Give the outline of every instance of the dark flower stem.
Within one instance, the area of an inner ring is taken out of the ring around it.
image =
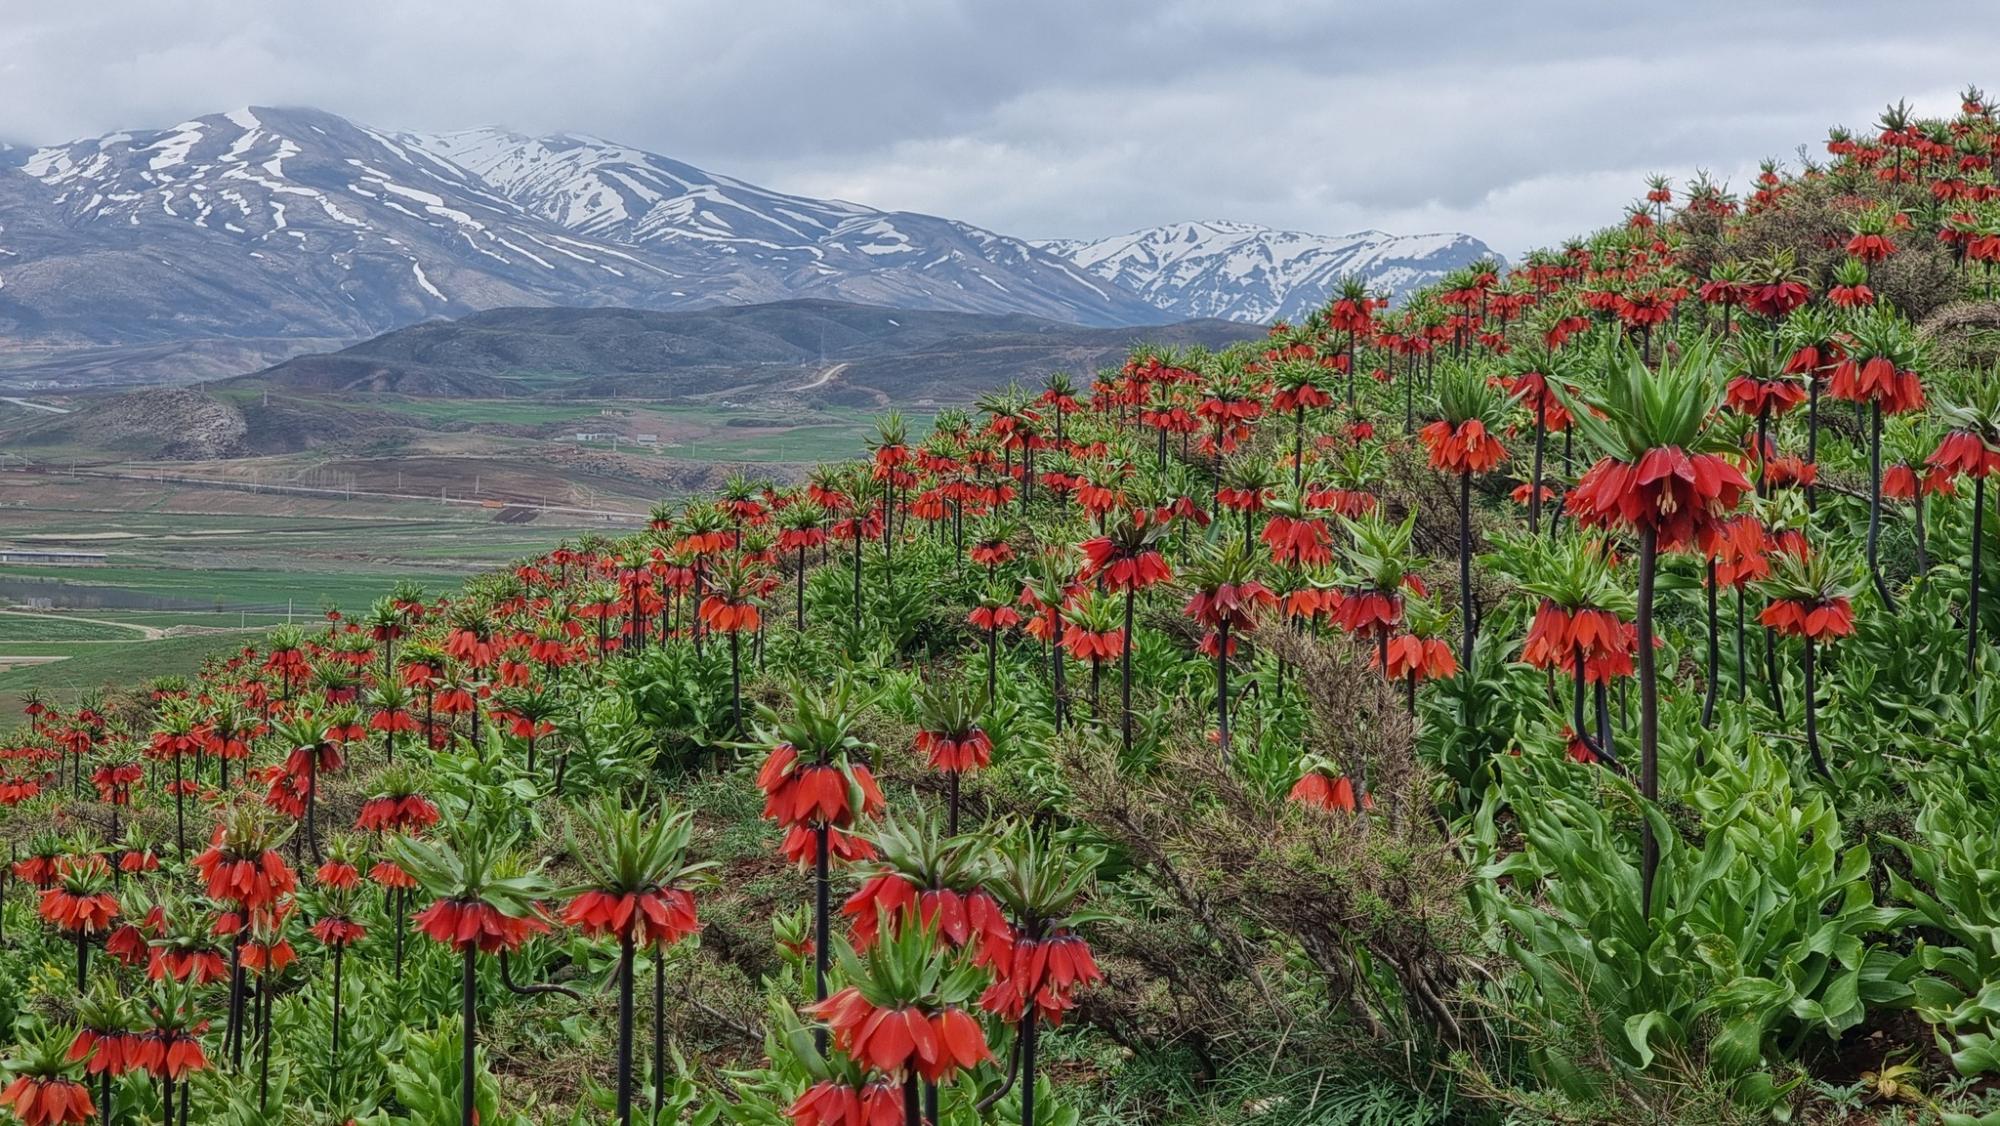
[[[1705,594],[1707,658],[1707,672],[1702,709],[1702,725],[1704,729],[1712,728],[1718,689],[1719,643],[1719,630],[1716,583],[1717,577],[1715,557],[1709,554],[1705,562]]]
[[[1132,653],[1134,646],[1135,589],[1129,584],[1125,590],[1123,647],[1121,660],[1122,746],[1127,755],[1131,751],[1133,740],[1132,681]]]
[[[1818,736],[1816,692],[1816,644],[1810,636],[1803,639],[1803,657],[1805,735],[1808,748],[1814,767],[1823,777],[1832,777],[1822,754]]]
[[[827,975],[829,962],[830,926],[829,828],[823,821],[814,826],[815,848],[815,1000],[824,1000],[827,995]],[[827,1029],[822,1025],[815,1029],[816,1048],[824,1055],[826,1049]]]
[[[1866,543],[1867,560],[1874,586],[1885,608],[1892,615],[1897,614],[1897,604],[1881,572],[1878,555],[1881,501],[1881,442],[1882,420],[1880,402],[1870,402],[1870,509]]]
[[[1231,744],[1228,687],[1228,667],[1229,623],[1226,617],[1221,620],[1217,633],[1217,683],[1218,733],[1221,756],[1225,764],[1230,760]]]
[[[653,1052],[652,1056],[653,1100],[653,1117],[656,1122],[663,1109],[665,1093],[666,1035],[664,1010],[665,996],[665,946],[655,942],[653,950]]]
[[[1533,461],[1529,490],[1529,522],[1531,535],[1539,534],[1541,509],[1541,484],[1543,473],[1546,439],[1546,408],[1538,396],[1535,418]]]
[[[631,1126],[633,1095],[634,987],[635,945],[629,927],[621,937],[618,967],[618,1039],[616,1047],[617,1097],[617,1117],[622,1126]]]
[[[1974,484],[1971,535],[1971,558],[1967,623],[1967,673],[1969,679],[1976,669],[1978,640],[1980,629],[1979,609],[1980,589],[1982,584],[1981,563],[1983,532],[1984,476],[1974,476]]]
[[[461,1004],[462,1029],[461,1076],[461,1103],[460,1126],[474,1126],[477,1117],[475,1076],[477,1031],[477,980],[476,969],[477,947],[469,944],[462,951]]]
[[[1658,685],[1654,650],[1653,607],[1658,554],[1658,531],[1650,525],[1641,529],[1636,619],[1637,625],[1638,670],[1641,694],[1640,734],[1640,792],[1648,803],[1656,802],[1658,795]],[[1643,817],[1641,823],[1642,889],[1642,914],[1650,919],[1660,850],[1650,817]]]
[[[1473,663],[1474,642],[1476,629],[1471,573],[1470,546],[1470,473],[1461,473],[1459,496],[1459,581],[1460,609],[1462,620],[1461,667],[1469,676]]]
[[[1035,1074],[1037,1041],[1036,1024],[1036,1012],[1032,1000],[1027,1007],[1020,1026],[1021,1072],[1021,1126],[1034,1126],[1035,1114],[1036,1079]]]

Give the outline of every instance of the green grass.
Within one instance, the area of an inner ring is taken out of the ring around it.
[[[206,657],[234,652],[260,635],[253,633],[233,634],[211,634],[114,644],[35,645],[34,651],[70,653],[64,660],[0,672],[0,716],[18,717],[26,693],[39,688],[65,707],[72,707],[81,692],[105,686],[132,686],[161,675],[193,675]]]
[[[357,611],[385,593],[400,579],[412,578],[434,594],[455,589],[461,581],[456,575],[392,570],[358,573],[205,568],[181,568],[122,564],[91,568],[14,566],[0,567],[0,579],[41,580],[64,584],[112,588],[138,595],[175,599],[218,610],[239,606],[283,607],[289,600],[298,613],[311,614],[331,604]]]
[[[589,421],[612,423],[620,420],[600,417],[598,404],[590,401],[551,403],[528,400],[496,399],[473,400],[356,396],[365,405],[431,420],[534,426],[571,422],[582,423]]]
[[[0,642],[99,641],[127,641],[140,639],[140,631],[93,621],[80,621],[52,614],[0,613]]]
[[[757,462],[814,462],[855,457],[862,439],[874,433],[876,411],[840,406],[801,411],[762,410],[748,406],[723,407],[705,404],[622,399],[552,402],[523,399],[456,400],[361,395],[358,400],[374,408],[404,414],[427,421],[526,426],[572,425],[578,429],[637,433],[698,428],[703,433],[666,440],[657,448],[662,455],[698,460]],[[928,414],[907,415],[911,433],[922,434],[931,422]],[[771,422],[774,426],[731,426],[738,421]],[[615,417],[602,417],[603,408],[621,412]],[[620,442],[620,449],[635,450],[642,448]]]
[[[266,627],[285,623],[283,612],[265,613],[153,610],[102,609],[85,612],[93,619],[150,626],[165,629],[177,626],[192,626],[214,628]],[[303,616],[310,617],[312,612],[308,609]]]

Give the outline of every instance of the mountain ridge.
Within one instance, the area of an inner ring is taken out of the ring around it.
[[[1394,236],[1372,228],[1333,237],[1230,220],[1196,220],[1145,228],[1099,239],[1039,240],[1035,245],[1075,262],[1104,279],[1139,293],[1157,306],[1180,317],[1218,317],[1256,322],[1300,318],[1324,300],[1343,275],[1356,274],[1394,300],[1476,260],[1500,258],[1482,241],[1453,231]]]
[[[193,118],[163,129],[131,130],[0,154],[0,381],[22,384],[212,378],[234,373],[229,356],[275,361],[299,350],[287,342],[359,341],[419,321],[514,305],[688,309],[813,298],[906,308],[1024,315],[1099,327],[1159,324],[1205,316],[1255,322],[1311,305],[1341,263],[1380,266],[1385,286],[1401,289],[1446,261],[1370,254],[1368,245],[1220,221],[1199,226],[1213,238],[1173,243],[1131,235],[1085,242],[1015,238],[953,219],[779,192],[632,146],[574,132],[533,137],[492,126],[445,133],[388,132],[317,109],[253,106]],[[129,371],[106,359],[106,349],[134,354]],[[64,368],[67,356],[91,353],[80,374]]]

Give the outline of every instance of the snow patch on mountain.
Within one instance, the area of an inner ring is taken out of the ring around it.
[[[1181,317],[1214,317],[1255,322],[1299,317],[1325,302],[1343,276],[1360,276],[1373,289],[1397,299],[1481,258],[1498,258],[1485,244],[1464,234],[1436,233],[1398,236],[1371,229],[1340,236],[1323,236],[1231,221],[1175,223],[1097,240],[1041,240],[1034,245],[1071,262],[1098,277],[1137,292],[1158,307]]]

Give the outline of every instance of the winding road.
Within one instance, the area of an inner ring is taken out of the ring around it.
[[[814,389],[826,385],[852,364],[849,362],[841,362],[824,369],[812,382],[790,389],[795,392]]]
[[[44,620],[55,620],[88,623],[117,628],[137,633],[142,640],[157,640],[165,635],[165,629],[143,624],[79,616],[65,611],[53,611],[0,609],[0,614],[37,618]]]

